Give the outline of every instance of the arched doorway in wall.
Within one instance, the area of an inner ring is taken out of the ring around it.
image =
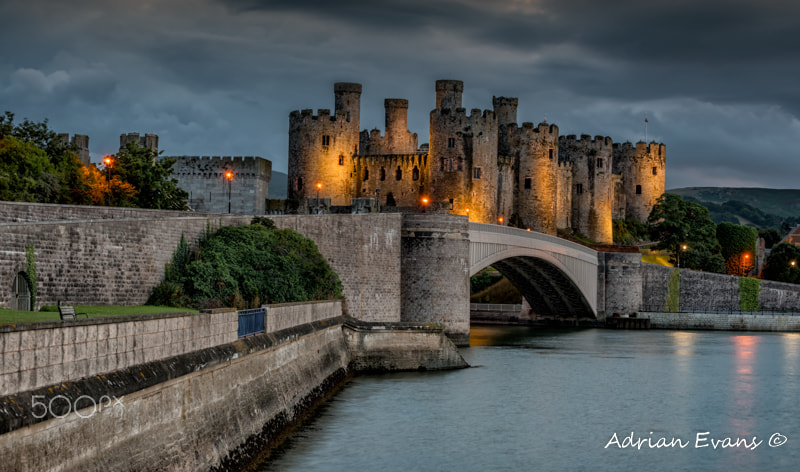
[[[14,279],[12,290],[11,309],[21,311],[31,311],[31,291],[27,275],[23,272],[19,272]]]

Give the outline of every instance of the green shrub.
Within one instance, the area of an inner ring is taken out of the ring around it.
[[[225,226],[204,236],[198,247],[192,252],[182,240],[169,266],[163,283],[153,290],[149,304],[168,304],[172,306],[189,306],[197,308],[213,308],[223,306],[241,308],[256,307],[264,303],[277,303],[342,298],[342,283],[321,254],[313,241],[290,229],[275,229],[271,221],[265,218],[254,218],[253,224],[244,226]]]

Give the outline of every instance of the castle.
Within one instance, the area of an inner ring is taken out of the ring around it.
[[[385,99],[385,132],[360,130],[360,83],[338,83],[334,85],[335,108],[332,115],[329,109],[293,111],[289,118],[289,199],[302,200],[320,195],[331,199],[332,205],[350,205],[353,198],[377,198],[383,206],[420,208],[428,205],[447,208],[451,214],[468,215],[471,222],[511,224],[554,235],[559,229],[572,229],[597,243],[612,244],[612,219],[631,219],[645,221],[652,207],[665,190],[665,145],[658,143],[615,144],[610,137],[560,136],[558,126],[551,124],[517,123],[517,98],[493,97],[493,110],[474,109],[469,113],[462,107],[463,81],[437,80],[435,109],[431,111],[429,144],[418,145],[418,136],[407,129],[408,100],[402,99]]]

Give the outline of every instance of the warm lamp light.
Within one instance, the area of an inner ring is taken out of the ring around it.
[[[504,219],[501,215],[498,219],[498,223],[501,224],[503,223]]]
[[[233,178],[233,173],[231,171],[227,171],[225,174],[225,176],[228,180],[232,180]]]

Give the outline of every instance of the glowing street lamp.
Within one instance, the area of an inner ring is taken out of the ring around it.
[[[111,193],[110,186],[111,178],[110,174],[113,163],[113,158],[110,156],[106,156],[103,161],[105,165],[107,172],[107,178],[108,200],[108,206],[111,206]]]
[[[680,270],[681,266],[680,261],[680,256],[681,252],[684,252],[688,250],[688,245],[686,244],[682,244],[681,247],[681,251],[679,251],[677,255],[678,261],[678,267]]]
[[[469,217],[470,209],[468,208],[466,208],[466,216],[468,217],[468,221],[469,221]]]
[[[498,224],[502,225],[504,221],[504,219],[501,215],[499,218],[498,216]]]
[[[744,276],[746,275],[746,271],[749,266],[749,261],[750,257],[749,253],[745,253],[744,255],[743,253],[743,261],[741,269],[741,275]]]
[[[791,262],[790,260],[790,266],[791,268],[795,268],[796,266],[796,261],[792,260]]]
[[[316,205],[319,209],[319,202],[320,204],[319,195],[320,191],[322,187],[323,186],[321,182],[317,182],[316,185],[317,192],[316,199]]]
[[[225,173],[225,178],[227,179],[228,183],[228,212],[230,215],[231,211],[231,187],[234,176],[233,172],[229,170],[228,169]]]
[[[425,212],[427,208],[429,201],[428,197],[422,197],[421,200],[422,207],[422,211]]]

